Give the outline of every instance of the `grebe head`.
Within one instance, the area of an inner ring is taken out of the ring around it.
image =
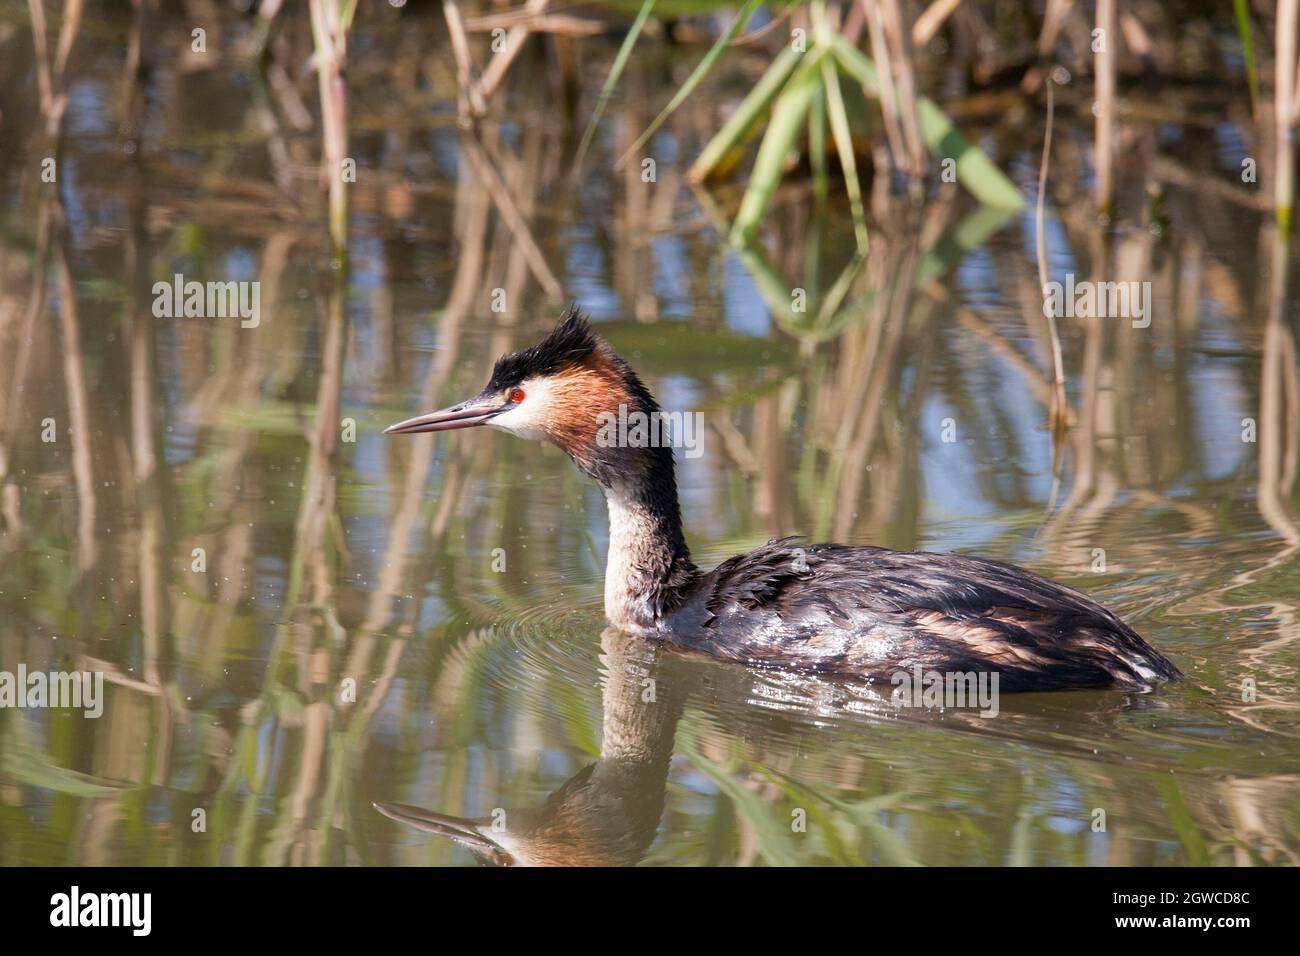
[[[478,395],[464,402],[392,425],[385,433],[404,434],[452,430],[487,425],[526,438],[549,441],[567,453],[582,470],[606,487],[636,467],[630,450],[602,440],[602,428],[612,419],[617,421],[621,413],[639,412],[648,415],[659,410],[656,402],[628,364],[592,328],[576,306],[567,311],[555,329],[535,346],[499,358],[487,385]]]
[[[523,437],[550,441],[569,455],[577,467],[603,488],[610,514],[610,547],[605,582],[606,619],[626,631],[651,631],[663,615],[680,604],[697,574],[685,542],[676,487],[672,446],[654,431],[661,421],[657,404],[630,366],[597,334],[575,307],[546,338],[530,348],[498,359],[486,388],[470,400],[390,426],[388,433],[423,433],[489,425]]]

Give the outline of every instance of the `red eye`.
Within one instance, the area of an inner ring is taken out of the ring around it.
[[[511,402],[516,403],[522,402],[525,397],[525,392],[520,388],[515,387],[510,393],[509,398]]]

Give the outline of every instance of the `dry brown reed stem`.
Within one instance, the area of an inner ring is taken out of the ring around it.
[[[853,47],[858,47],[865,24],[865,12],[861,4],[853,4],[848,8],[838,33]]]
[[[837,497],[831,532],[836,539],[849,537],[866,480],[865,469],[870,462],[870,452],[885,427],[882,417],[886,406],[885,395],[891,384],[912,310],[916,271],[921,259],[917,236],[911,235],[881,255],[871,257],[872,283],[878,294],[870,319],[847,340],[857,346],[856,361],[851,360],[846,369],[850,373],[849,400],[840,408],[856,410],[842,418],[835,439],[834,471]]]
[[[870,0],[861,0],[867,25],[872,55],[876,63],[880,86],[880,102],[887,138],[894,164],[901,167],[906,163],[906,148],[899,115],[898,95],[891,60],[891,54],[881,12],[878,5]]]
[[[458,115],[464,123],[474,116],[481,116],[485,111],[485,105],[474,78],[473,62],[469,47],[463,20],[456,0],[443,0],[443,11],[448,28],[453,56],[456,66],[458,90]]]
[[[59,316],[62,338],[63,368],[69,415],[67,429],[72,445],[72,463],[77,495],[78,525],[78,571],[83,574],[90,570],[97,561],[96,528],[97,499],[91,452],[92,411],[81,343],[75,283],[68,261],[66,233],[60,227],[60,240],[54,244],[54,262],[59,288]]]
[[[479,109],[485,109],[486,102],[493,94],[503,80],[513,60],[517,57],[530,33],[529,26],[514,26],[508,31],[502,48],[492,59],[477,82]],[[546,8],[550,0],[528,0],[524,10],[531,14],[541,14]]]
[[[149,59],[153,54],[151,35],[152,27],[157,18],[157,0],[133,0],[134,14],[129,35],[127,54],[121,81],[121,120],[119,124],[119,135],[123,142],[135,142],[142,138],[146,103],[145,91]]]
[[[920,130],[916,83],[913,65],[914,57],[910,31],[906,30],[898,0],[877,0],[881,10],[886,34],[891,44],[899,98],[899,117],[908,153],[907,157],[909,172],[915,185],[924,177],[926,161],[924,144]]]
[[[54,113],[55,99],[54,85],[48,51],[47,28],[42,0],[28,0],[29,14],[36,58],[36,76],[41,109],[48,123],[50,116]]]
[[[517,204],[522,219],[527,223],[533,221],[542,185],[553,176],[558,177],[558,169],[549,169],[561,151],[554,148],[547,149],[547,133],[535,125],[525,133],[524,142],[508,183],[512,195],[518,197]],[[502,256],[506,261],[504,284],[507,302],[520,302],[529,276],[529,266],[524,257],[516,253],[520,241],[512,235]],[[492,342],[492,354],[497,355],[510,350],[514,343],[513,335],[518,319],[518,312],[509,310],[501,318],[497,333]]]
[[[277,59],[272,59],[267,63],[266,70],[268,85],[276,103],[280,108],[286,120],[295,130],[304,131],[310,129],[313,124],[311,115],[284,65]]]
[[[734,47],[744,47],[758,42],[765,38],[781,26],[798,8],[798,4],[792,3],[776,15],[771,21],[756,29],[738,37],[730,41],[729,46]]]
[[[1151,171],[1159,182],[1174,185],[1200,195],[1211,195],[1255,212],[1266,213],[1272,209],[1272,200],[1266,195],[1234,182],[1206,177],[1189,166],[1169,156],[1157,156],[1152,159]]]
[[[1119,14],[1119,26],[1126,48],[1142,62],[1145,68],[1154,68],[1157,50],[1149,34],[1141,21],[1130,12],[1126,10]]]
[[[130,458],[135,507],[138,517],[137,570],[143,677],[151,684],[162,686],[164,650],[168,632],[169,580],[166,542],[168,533],[163,486],[165,472],[159,451],[158,415],[164,404],[159,393],[158,365],[154,327],[156,321],[148,305],[151,287],[146,249],[147,239],[146,224],[148,214],[140,175],[129,179],[128,225],[122,236],[122,271],[129,293],[122,312],[127,337],[130,384]],[[172,724],[171,706],[165,694],[158,715],[161,746],[156,754],[159,761],[169,758],[170,748],[165,744]]]
[[[1119,39],[1116,27],[1115,0],[1096,0],[1096,27],[1101,35],[1094,39],[1095,53],[1095,193],[1098,212],[1108,218],[1112,213],[1114,197],[1115,112],[1116,108],[1116,45]]]
[[[1067,14],[1072,6],[1073,0],[1048,0],[1042,26],[1037,43],[1037,53],[1040,59],[1045,59],[1050,56],[1055,46]]]
[[[1258,437],[1259,451],[1257,490],[1257,505],[1266,522],[1292,546],[1300,546],[1300,529],[1285,503],[1291,494],[1296,476],[1297,436],[1300,432],[1300,396],[1296,375],[1296,350],[1293,336],[1284,323],[1285,293],[1288,280],[1287,243],[1277,236],[1272,266],[1276,275],[1271,279],[1270,308],[1264,336],[1260,388]]]
[[[606,32],[607,26],[600,21],[572,15],[539,13],[527,15],[501,14],[470,18],[465,21],[465,28],[468,33],[479,33],[516,26],[533,33],[548,33],[572,37],[598,36]]]
[[[258,8],[256,18],[259,24],[269,27],[279,12],[283,5],[283,0],[262,0]]]
[[[1082,364],[1079,372],[1078,427],[1074,435],[1074,477],[1070,495],[1055,517],[1056,533],[1063,531],[1066,537],[1085,529],[1073,525],[1073,516],[1096,512],[1098,501],[1106,499],[1114,482],[1107,463],[1101,455],[1101,436],[1114,432],[1106,427],[1105,415],[1107,410],[1103,405],[1103,381],[1110,375],[1105,346],[1107,327],[1099,318],[1094,316],[1082,320],[1086,329]],[[1109,237],[1095,228],[1089,235],[1093,281],[1099,281],[1106,263],[1111,261]]]
[[[347,25],[343,23],[339,0],[310,0],[311,25],[316,52],[316,62],[321,109],[324,164],[322,172],[326,179],[329,205],[329,225],[334,257],[340,261],[345,257],[347,238],[347,197],[343,166],[347,157],[348,137],[347,88],[343,73],[347,52]]]
[[[1300,88],[1300,60],[1297,61],[1296,73],[1292,88],[1292,94],[1293,106],[1291,116],[1291,125],[1295,125],[1300,122],[1300,97],[1297,97],[1296,93]]]
[[[17,333],[17,348],[4,367],[13,375],[8,382],[3,404],[0,409],[4,413],[0,423],[6,447],[12,447],[17,441],[19,423],[25,420],[23,410],[33,365],[33,351],[37,340],[35,329],[44,312],[47,287],[45,280],[53,237],[53,207],[58,195],[51,192],[42,197],[36,218],[35,236],[29,287],[22,311],[22,320]],[[17,507],[18,487],[10,478],[7,451],[0,456],[0,480],[5,480],[5,511],[9,530],[21,528],[21,513]]]
[[[1046,189],[1054,122],[1054,85],[1050,78],[1046,82],[1047,110],[1043,150],[1040,165],[1035,216],[1035,243],[1037,264],[1041,295],[1046,296],[1049,275],[1044,235]],[[1050,311],[1045,309],[1053,362],[1053,393],[1050,411],[1050,420],[1053,433],[1057,435],[1065,426],[1067,418],[1062,350],[1055,317]]]
[[[1294,129],[1297,47],[1296,29],[1300,20],[1300,0],[1279,0],[1275,36],[1274,224],[1270,246],[1269,308],[1264,337],[1260,388],[1258,438],[1259,451],[1257,503],[1262,516],[1292,546],[1300,546],[1300,530],[1285,504],[1296,478],[1296,436],[1300,419],[1300,388],[1296,380],[1294,339],[1286,321],[1290,260],[1290,245],[1294,191]]]
[[[1297,86],[1297,28],[1300,15],[1300,0],[1278,0],[1275,42],[1275,207],[1278,229],[1284,239],[1290,237],[1294,196],[1294,128],[1297,103],[1295,94]]]
[[[470,133],[466,133],[461,139],[464,154],[470,161],[501,215],[503,221],[514,235],[519,244],[520,251],[528,263],[531,271],[548,296],[558,301],[563,295],[563,287],[547,263],[528,226],[514,201],[512,196],[480,142]]]
[[[923,47],[932,39],[942,25],[961,4],[964,0],[935,0],[922,13],[914,23],[911,32],[912,43],[919,47]]]
[[[347,291],[342,281],[336,281],[326,300],[326,320],[322,338],[319,380],[315,404],[316,414],[308,435],[309,451],[301,501],[295,527],[293,557],[287,603],[306,603],[327,607],[333,604],[336,580],[328,563],[331,536],[336,520],[336,490],[335,455],[340,438],[341,400],[346,344],[347,319],[344,300]],[[306,573],[312,574],[309,582],[305,578]]]
[[[62,24],[53,64],[50,60],[47,39],[47,27],[42,0],[28,0],[28,5],[36,57],[37,82],[42,114],[46,123],[45,134],[54,140],[58,137],[67,103],[67,95],[63,81],[71,51],[79,30],[85,0],[67,0],[62,13]]]
[[[84,7],[84,0],[68,0],[63,11],[63,24],[61,28],[54,66],[55,76],[61,81],[66,70],[72,47],[79,29]]]

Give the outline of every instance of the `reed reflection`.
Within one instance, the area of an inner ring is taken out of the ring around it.
[[[1068,428],[1052,436],[1053,344],[1043,316],[1032,218],[982,208],[962,185],[937,181],[918,206],[893,178],[915,164],[906,94],[899,93],[896,131],[852,129],[870,241],[865,258],[840,169],[813,161],[809,133],[799,132],[752,243],[729,245],[747,177],[686,186],[688,169],[772,62],[784,28],[743,40],[650,141],[657,181],[619,161],[665,105],[665,80],[702,57],[717,33],[671,45],[647,26],[573,181],[573,150],[629,24],[607,13],[604,40],[539,21],[483,81],[471,129],[456,125],[463,92],[441,7],[358,5],[354,23],[326,25],[332,58],[318,75],[310,8],[212,9],[207,57],[192,53],[190,13],[152,2],[96,11],[34,0],[0,28],[0,183],[0,665],[103,670],[108,702],[99,722],[7,710],[0,718],[0,862],[275,864],[447,861],[445,850],[386,844],[370,800],[406,800],[453,812],[503,806],[539,859],[567,840],[571,862],[1295,863],[1300,653],[1296,562],[1300,417],[1290,233],[1271,222],[1290,138],[1269,136],[1282,106],[1235,89],[1182,88],[1157,41],[1150,92],[1119,59],[1109,223],[1098,222],[1097,136],[1087,43],[1067,45],[1044,203],[1049,278],[1150,281],[1154,321],[1061,320]],[[1032,565],[1105,598],[1189,667],[1189,686],[1154,700],[1008,706],[992,727],[899,726],[838,691],[685,666],[607,640],[606,686],[595,694],[589,648],[604,550],[601,504],[556,453],[480,437],[378,442],[382,424],[469,393],[497,355],[536,340],[571,297],[582,301],[670,407],[704,412],[708,454],[680,465],[685,517],[702,564],[788,533],[901,548],[966,549]],[[915,39],[916,79],[941,105],[1031,200],[1041,159],[1043,100],[987,79],[1015,65],[994,21],[958,12],[945,53]],[[261,282],[262,324],[153,316],[150,287],[177,272]],[[1057,51],[1092,27],[1089,11],[1055,4],[1025,49]],[[896,27],[868,23],[852,4],[841,32],[887,52],[902,49]],[[488,63],[489,12],[461,2],[475,69]],[[635,680],[618,661],[662,672],[655,709],[640,710]],[[788,829],[793,807],[824,808],[802,843]],[[1088,810],[1103,803],[1115,824],[1103,839],[1087,831]],[[339,156],[357,160],[357,181],[333,188]],[[537,809],[553,778],[572,778],[549,810]],[[1259,160],[1259,184],[1240,181],[1241,154]],[[322,97],[343,121],[325,132]],[[576,124],[561,108],[578,82]],[[41,181],[44,159],[57,160],[58,182]]]

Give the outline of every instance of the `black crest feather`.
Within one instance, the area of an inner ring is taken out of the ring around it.
[[[502,356],[495,364],[487,390],[491,392],[510,388],[531,377],[551,375],[580,362],[600,346],[601,341],[584,314],[574,305],[565,312],[557,326],[539,343],[521,351]]]

